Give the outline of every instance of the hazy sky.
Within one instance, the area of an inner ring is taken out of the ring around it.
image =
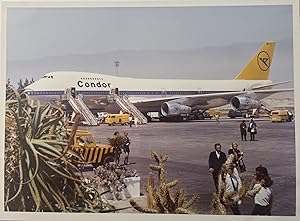
[[[20,60],[38,58],[49,56],[55,56],[75,54],[93,54],[110,51],[130,49],[139,50],[173,50],[195,48],[213,45],[224,45],[245,42],[262,42],[268,40],[278,41],[292,39],[292,6],[229,6],[225,7],[202,7],[130,8],[46,8],[42,9],[24,8],[9,8],[7,15],[7,48],[7,60]]]

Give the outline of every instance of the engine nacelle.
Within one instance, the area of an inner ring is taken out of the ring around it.
[[[162,115],[166,117],[169,116],[177,116],[181,114],[187,114],[191,113],[192,110],[191,107],[179,104],[180,103],[172,102],[164,102],[161,107],[161,111]]]
[[[248,96],[239,95],[241,96],[236,96],[231,99],[230,103],[233,110],[245,110],[259,108],[261,106],[260,102]]]

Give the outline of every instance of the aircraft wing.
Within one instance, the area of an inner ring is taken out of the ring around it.
[[[230,102],[231,98],[238,95],[245,94],[245,90],[240,92],[228,92],[205,94],[194,95],[186,96],[181,96],[167,97],[144,99],[136,100],[132,102],[139,108],[144,109],[150,109],[152,108],[160,110],[161,105],[166,102],[175,102],[184,105],[190,106],[194,106],[199,105],[204,106],[215,103],[219,103],[215,105],[212,106],[221,106],[229,102]],[[152,110],[150,111],[154,111],[156,110]]]
[[[259,90],[255,90],[249,91],[249,93],[264,94],[269,95],[267,96],[274,94],[274,93],[285,92],[289,92],[294,91],[294,88],[288,88],[286,89],[273,89]]]
[[[209,108],[222,106],[228,104],[233,97],[238,96],[250,96],[252,99],[259,100],[269,96],[275,93],[284,92],[289,92],[295,89],[267,89],[265,90],[252,90],[248,91],[230,92],[225,92],[206,94],[202,94],[186,96],[163,97],[159,98],[145,99],[139,99],[132,101],[137,107],[137,108],[146,109],[150,111],[154,111],[160,108],[162,104],[166,102],[171,103],[176,103],[192,107],[198,106],[199,107],[207,107]]]
[[[290,80],[288,81],[286,81],[275,83],[270,84],[256,87],[253,87],[252,90],[267,89],[271,89],[269,88],[274,86],[290,83],[294,81]]]
[[[262,99],[271,95],[274,94],[282,92],[290,92],[294,91],[294,88],[287,88],[285,89],[271,89],[261,90],[257,90],[249,91],[249,93],[253,93],[257,95],[255,96],[260,99]]]

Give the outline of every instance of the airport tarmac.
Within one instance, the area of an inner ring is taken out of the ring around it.
[[[157,122],[130,128],[129,126],[113,126],[101,125],[97,127],[82,127],[85,129],[89,129],[94,135],[97,141],[103,143],[116,131],[122,132],[127,131],[131,140],[131,149],[129,161],[134,164],[130,165],[131,169],[136,169],[141,177],[141,192],[145,194],[144,186],[150,171],[149,166],[152,162],[149,157],[149,152],[152,150],[160,154],[165,154],[169,157],[166,163],[166,177],[168,181],[175,179],[180,180],[179,186],[186,188],[186,196],[188,199],[194,194],[198,194],[200,198],[193,208],[198,214],[209,214],[211,197],[214,187],[212,176],[208,171],[208,159],[210,152],[214,150],[213,144],[218,142],[222,144],[222,151],[227,154],[232,142],[238,142],[240,150],[244,152],[244,161],[247,167],[247,173],[254,174],[255,168],[260,164],[268,168],[270,175],[274,182],[272,187],[274,196],[272,215],[281,216],[294,216],[296,213],[296,168],[295,145],[295,126],[294,122],[281,123],[271,123],[269,119],[261,120],[257,120],[258,132],[256,141],[241,141],[240,136],[239,125],[242,119],[221,119],[219,125],[213,120],[182,122]],[[250,215],[254,204],[253,199],[245,199],[240,207],[242,215]]]

